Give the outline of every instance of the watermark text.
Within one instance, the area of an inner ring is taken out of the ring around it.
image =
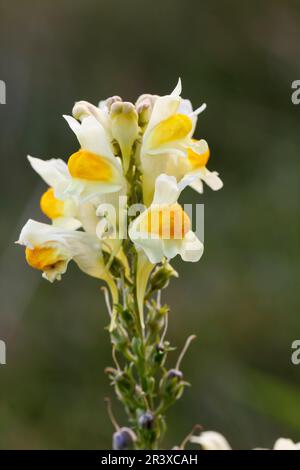
[[[6,85],[4,81],[2,80],[0,80],[0,104],[6,104]]]

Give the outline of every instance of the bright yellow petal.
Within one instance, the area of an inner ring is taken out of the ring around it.
[[[54,192],[53,188],[49,188],[42,196],[40,200],[40,206],[43,213],[48,217],[53,220],[64,215],[64,202],[58,199],[54,196]]]
[[[150,133],[149,140],[151,148],[156,148],[166,144],[170,142],[177,141],[185,138],[189,134],[192,129],[192,123],[191,119],[187,116],[183,114],[175,114],[157,124]]]
[[[105,157],[100,156],[88,151],[82,149],[77,152],[71,155],[68,161],[68,168],[72,177],[80,179],[92,181],[107,182],[111,180],[113,175],[112,167]]]

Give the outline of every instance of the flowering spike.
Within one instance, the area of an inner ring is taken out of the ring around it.
[[[63,116],[78,142],[78,148],[59,159],[42,160],[28,156],[29,163],[48,186],[41,196],[40,209],[50,219],[48,224],[29,220],[21,231],[18,243],[24,246],[26,260],[30,266],[42,272],[43,277],[49,281],[60,280],[72,261],[86,274],[103,282],[102,290],[110,318],[109,328],[114,366],[105,368],[118,399],[124,405],[131,427],[119,427],[107,399],[108,413],[114,427],[113,449],[157,449],[165,427],[165,411],[180,398],[187,384],[180,369],[181,362],[194,336],[188,338],[174,368],[167,371],[165,366],[168,354],[174,349],[166,338],[170,308],[162,303],[161,294],[172,277],[178,277],[178,273],[171,267],[170,260],[179,255],[183,261],[194,262],[200,260],[204,247],[194,230],[190,216],[178,202],[180,194],[188,186],[199,192],[203,191],[204,183],[214,190],[220,189],[223,184],[217,172],[209,170],[210,150],[206,140],[193,138],[198,116],[206,108],[205,104],[194,110],[190,101],[181,97],[182,87],[180,77],[175,89],[165,96],[142,94],[133,105],[116,95],[101,101],[97,106],[83,100],[75,102],[71,115]]]

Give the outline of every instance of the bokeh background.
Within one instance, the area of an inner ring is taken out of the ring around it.
[[[58,157],[67,158],[78,146],[61,115],[70,112],[75,100],[84,99],[97,103],[100,99],[117,94],[130,101],[145,92],[164,94],[172,90],[181,75],[183,82],[183,96],[190,98],[195,106],[207,101],[208,108],[198,121],[198,136],[207,138],[212,151],[210,168],[219,171],[225,183],[222,192],[214,193],[207,188],[202,198],[189,191],[185,200],[205,203],[205,253],[199,265],[175,263],[181,274],[163,297],[172,307],[169,336],[174,345],[182,346],[187,335],[195,332],[198,338],[183,361],[185,376],[193,385],[168,415],[169,427],[164,446],[178,444],[195,423],[224,433],[235,448],[270,447],[278,436],[288,436],[300,441],[300,368],[291,364],[291,342],[300,338],[299,283],[300,135],[299,128],[300,108],[291,103],[291,82],[300,78],[300,1],[173,1],[102,0],[14,1],[1,4],[0,31],[0,78],[7,83],[7,104],[0,106],[1,209],[0,252],[0,338],[7,343],[7,365],[0,367],[0,447],[4,449],[67,449],[101,449],[110,447],[112,428],[106,413],[103,398],[112,393],[102,369],[111,363],[109,338],[105,329],[108,319],[97,281],[87,277],[72,265],[60,283],[51,286],[25,264],[23,249],[12,244],[28,217],[45,220],[39,212],[39,196],[45,187],[26,162],[26,153],[43,158]],[[120,422],[125,423],[121,406],[114,400],[114,408]],[[170,355],[170,366],[178,354]]]

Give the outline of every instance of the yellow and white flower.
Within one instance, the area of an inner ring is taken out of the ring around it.
[[[72,258],[80,268],[83,271],[91,276],[101,279],[106,277],[105,267],[102,257],[101,244],[98,238],[84,232],[64,229],[32,220],[28,220],[21,232],[19,239],[17,243],[25,246],[26,260],[30,266],[43,272],[43,277],[51,282],[61,279],[61,275],[65,273],[69,262]]]
[[[201,181],[205,181],[214,190],[222,188],[222,183],[217,173],[206,170],[206,164],[210,154],[207,144],[204,140],[196,141],[192,138],[197,121],[197,117],[206,107],[205,103],[194,111],[189,100],[185,100],[180,97],[181,91],[181,83],[180,79],[175,89],[170,95],[156,97],[148,124],[145,129],[140,152],[140,159],[143,175],[143,184],[144,204],[149,205],[153,195],[155,180],[159,174],[164,173],[175,177],[179,182],[185,175],[198,173],[191,186],[199,192],[203,190]]]
[[[68,161],[68,169],[71,176],[71,182],[66,189],[66,194],[74,196],[83,202],[89,201],[100,195],[118,191],[124,186],[125,182],[120,158],[115,158],[109,138],[104,128],[94,116],[91,115],[83,118],[81,124],[71,116],[64,116],[69,125],[76,135],[81,147],[80,150],[71,155]]]
[[[199,193],[203,192],[203,181],[212,189],[216,191],[223,187],[223,183],[217,172],[208,170],[206,165],[210,157],[210,150],[207,143],[204,139],[198,140],[193,139],[191,146],[187,150],[187,155],[184,157],[179,157],[177,163],[177,170],[180,177],[191,175],[195,175],[196,178],[191,182],[190,186]]]
[[[44,161],[40,159],[29,156],[27,157],[32,167],[50,187],[42,194],[40,201],[40,206],[43,213],[52,221],[53,225],[73,230],[80,228],[82,224],[79,218],[79,207],[77,202],[71,197],[66,197],[65,192],[66,189],[70,183],[71,178],[66,164],[63,160],[57,159],[52,159]]]
[[[163,174],[156,179],[154,198],[149,208],[137,217],[132,223],[129,229],[129,236],[138,248],[144,250],[150,262],[154,264],[160,262],[164,257],[168,258],[172,258],[179,254],[184,261],[196,262],[201,258],[203,251],[203,245],[191,229],[191,223],[189,218],[177,201],[181,192],[190,180],[184,180],[177,184],[176,178]]]

